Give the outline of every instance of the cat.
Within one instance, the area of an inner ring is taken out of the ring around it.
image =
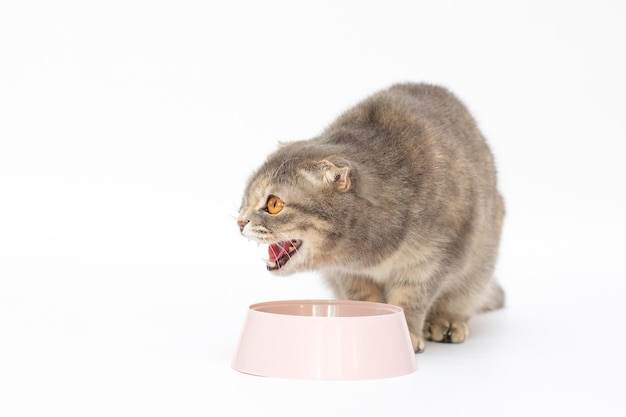
[[[377,92],[349,109],[313,139],[282,143],[248,179],[237,221],[241,234],[248,239],[268,245],[267,269],[276,274],[288,275],[300,271],[320,271],[337,298],[389,303],[403,308],[415,352],[423,352],[426,340],[459,344],[468,337],[467,321],[475,314],[504,307],[504,291],[493,276],[504,218],[504,201],[498,190],[494,158],[475,121],[464,104],[445,87],[423,83],[398,83]]]

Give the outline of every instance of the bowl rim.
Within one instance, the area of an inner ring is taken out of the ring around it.
[[[338,320],[373,319],[387,317],[404,313],[403,309],[399,306],[391,304],[379,302],[353,300],[331,299],[290,299],[288,300],[280,300],[259,302],[250,305],[248,309],[251,313],[275,316],[288,317],[305,320],[312,319],[331,319]],[[297,314],[292,314],[269,310],[273,307],[290,306],[288,305],[305,305],[310,306],[314,305],[329,306],[355,306],[372,309],[373,314],[359,314],[342,316]]]

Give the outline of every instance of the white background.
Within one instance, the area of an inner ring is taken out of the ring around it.
[[[492,416],[561,415],[622,416],[626,338],[625,196],[626,116],[626,9],[621,1],[349,1],[140,1],[0,1],[0,416],[201,416],[218,415],[319,416],[469,415]],[[428,344],[413,375],[382,380],[350,382],[293,381],[244,375],[229,368],[248,305],[257,301],[331,297],[316,273],[280,278],[268,275],[256,248],[239,235],[235,220],[246,178],[279,141],[314,137],[341,112],[374,91],[402,81],[425,81],[450,87],[470,107],[493,148],[508,209],[497,275],[507,291],[507,309],[472,319],[470,340],[461,345]]]

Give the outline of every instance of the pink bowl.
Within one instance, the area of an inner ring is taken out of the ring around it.
[[[356,301],[313,300],[293,300],[259,303],[250,306],[232,366],[234,370],[253,375],[296,379],[331,380],[349,380],[386,378],[409,374],[416,370],[415,354],[413,350],[403,310],[399,307],[387,304]]]

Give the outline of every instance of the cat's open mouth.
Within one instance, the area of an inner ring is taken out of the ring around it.
[[[283,241],[270,244],[268,250],[269,260],[266,261],[268,270],[271,271],[277,270],[283,267],[296,253],[302,242],[301,240],[291,240],[289,241]]]

